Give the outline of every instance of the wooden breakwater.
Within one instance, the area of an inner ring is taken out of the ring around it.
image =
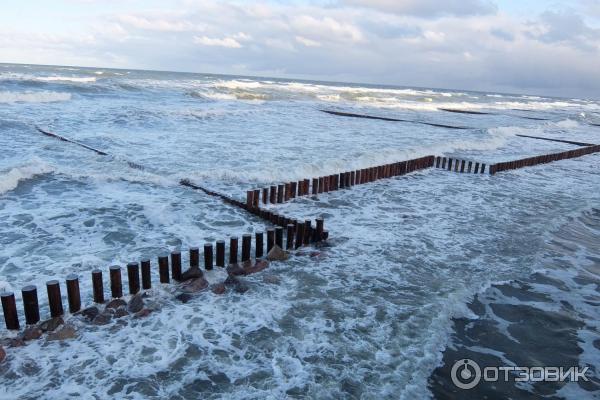
[[[259,260],[265,257],[276,246],[283,249],[292,250],[325,240],[328,234],[324,227],[324,220],[318,217],[313,225],[311,220],[299,221],[290,219],[268,211],[264,216],[277,225],[287,223],[285,233],[282,225],[266,229],[266,241],[264,231],[241,235],[241,247],[237,236],[228,237],[229,247],[224,240],[204,244],[202,257],[198,247],[189,248],[189,269],[183,270],[181,250],[177,250],[158,256],[155,264],[158,271],[159,283],[168,285],[171,281],[180,282],[186,280],[190,270],[197,272],[193,275],[198,277],[202,258],[204,271],[210,271],[215,267],[228,268],[228,273],[235,275],[243,275],[253,272],[252,259]],[[119,299],[124,297],[124,282],[123,275],[127,276],[127,291],[130,296],[152,288],[152,263],[150,259],[143,259],[139,262],[131,262],[126,265],[125,275],[121,266],[115,265],[108,267],[108,281],[105,280],[103,270],[97,269],[91,271],[92,292],[88,297],[93,303],[103,304],[109,299]],[[27,285],[21,289],[22,306],[25,325],[33,325],[39,323],[41,314],[39,304],[38,288],[33,285]],[[58,280],[51,280],[45,283],[48,302],[48,314],[51,318],[62,317],[65,313],[61,284]],[[4,292],[0,294],[6,329],[11,330],[19,330],[21,326],[16,300],[14,292]],[[65,278],[66,297],[69,313],[74,314],[82,310],[82,300],[78,275],[72,274]]]
[[[438,156],[435,160],[435,168],[439,168],[444,169],[451,171],[463,173],[468,173],[481,174],[485,173],[487,164],[468,160],[455,159],[448,157],[442,157]]]
[[[516,169],[538,165],[568,159],[575,158],[594,153],[600,152],[600,145],[591,145],[593,146],[582,147],[577,149],[561,152],[531,157],[505,162],[497,163],[490,166],[490,174],[493,175],[499,172]]]
[[[415,159],[366,168],[323,176],[304,179],[274,185],[260,189],[248,190],[246,194],[246,210],[259,210],[259,204],[278,204],[286,202],[298,197],[320,194],[347,188],[357,185],[369,183],[379,180],[407,174],[416,171],[432,167],[434,163],[434,156],[426,156]]]

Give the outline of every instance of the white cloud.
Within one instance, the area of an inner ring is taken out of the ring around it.
[[[219,38],[210,38],[206,36],[200,37],[194,37],[194,43],[201,45],[208,46],[216,46],[230,48],[241,48],[242,46],[237,40],[231,37]]]
[[[321,43],[317,41],[313,40],[300,36],[296,36],[295,39],[297,42],[307,47],[320,47],[321,45]]]

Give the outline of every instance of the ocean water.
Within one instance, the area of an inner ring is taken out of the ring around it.
[[[219,296],[205,291],[184,305],[173,297],[173,287],[155,285],[150,296],[161,308],[143,320],[129,319],[106,326],[90,326],[78,321],[79,339],[65,342],[34,341],[24,347],[7,349],[8,357],[0,366],[0,398],[161,398],[247,398],[394,399],[476,397],[499,398],[591,398],[600,396],[600,199],[600,155],[588,156],[491,176],[459,174],[433,169],[278,205],[276,209],[299,218],[323,217],[331,236],[326,247],[302,250],[285,263],[272,263],[267,271],[244,278],[250,291]],[[166,251],[266,229],[265,222],[203,194],[177,185],[184,178],[242,200],[247,189],[434,154],[492,163],[571,149],[575,146],[515,136],[520,133],[600,144],[600,101],[503,94],[178,73],[0,64],[0,287],[15,291],[20,305],[20,287],[37,284],[43,318],[48,317],[44,282],[79,273],[85,304],[91,304],[90,270],[152,257],[154,281],[158,282],[155,257]],[[589,366],[590,383],[480,385],[475,391],[457,391],[448,377],[451,365],[463,357],[494,365]],[[470,128],[459,130],[407,123],[332,116],[320,110],[333,110]],[[37,126],[107,152],[107,157],[39,134]],[[209,282],[221,282],[226,274],[218,268],[206,274]],[[487,112],[479,115],[451,113],[440,108]],[[144,170],[128,168],[128,160],[146,166]]]

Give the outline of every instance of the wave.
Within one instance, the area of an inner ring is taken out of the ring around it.
[[[71,94],[69,93],[47,91],[33,92],[13,92],[5,91],[0,93],[0,103],[10,104],[13,103],[43,103],[56,102],[69,101],[71,98]]]
[[[37,176],[53,172],[54,168],[47,164],[39,160],[34,160],[27,164],[19,167],[13,168],[6,172],[0,174],[0,195],[1,195],[16,188],[21,181],[31,179]]]
[[[50,77],[37,77],[36,80],[47,82],[68,82],[85,83],[89,83],[96,82],[97,77],[69,77],[54,76]]]

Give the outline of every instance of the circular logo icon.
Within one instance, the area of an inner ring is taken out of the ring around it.
[[[451,370],[451,379],[456,387],[467,390],[474,388],[479,382],[481,378],[481,369],[477,363],[470,359],[462,359],[455,362]]]

